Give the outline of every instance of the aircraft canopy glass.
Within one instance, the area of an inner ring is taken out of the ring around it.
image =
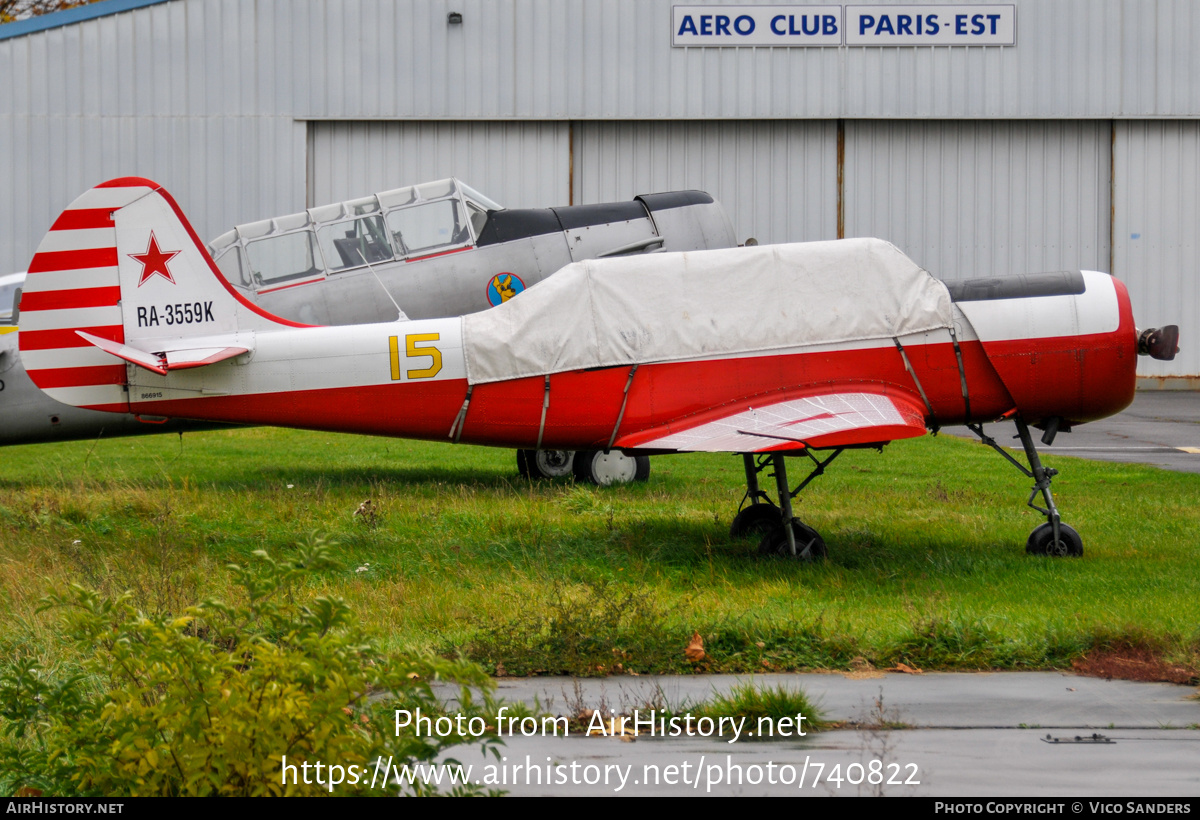
[[[489,210],[502,210],[502,206],[453,178],[388,191],[340,203],[316,207],[300,213],[240,225],[209,243],[209,248],[221,272],[232,282],[256,288],[362,268],[379,263],[423,257],[449,250],[471,247],[487,222]]]

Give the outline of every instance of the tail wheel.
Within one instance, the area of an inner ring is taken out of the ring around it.
[[[1036,527],[1029,537],[1026,546],[1026,553],[1033,555],[1044,555],[1054,557],[1078,557],[1083,555],[1083,546],[1081,537],[1073,528],[1065,524],[1059,523],[1059,539],[1055,542],[1052,525],[1047,522]]]
[[[808,562],[816,561],[827,557],[827,548],[823,539],[815,529],[794,518],[791,523],[796,544],[796,560]],[[763,537],[758,548],[759,555],[791,557],[786,531],[782,525],[778,524]]]
[[[575,454],[573,471],[577,480],[604,486],[647,480],[650,472],[650,464],[648,456],[630,456],[614,449],[606,454],[602,451],[582,451]]]
[[[527,477],[535,479],[546,479],[559,478],[571,475],[572,471],[574,452],[559,450],[518,450],[517,455],[518,469],[521,475]]]

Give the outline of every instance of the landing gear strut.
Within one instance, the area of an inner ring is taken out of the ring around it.
[[[1042,466],[1027,424],[1018,416],[1014,421],[1029,463],[1029,470],[997,444],[994,439],[984,434],[981,424],[967,424],[968,428],[978,436],[984,444],[994,449],[1027,476],[1034,479],[1035,483],[1027,501],[1028,506],[1046,516],[1047,522],[1034,529],[1027,541],[1026,552],[1033,555],[1066,556],[1077,557],[1083,554],[1082,539],[1072,527],[1062,523],[1050,489],[1051,480],[1059,471]],[[1038,506],[1034,500],[1040,492],[1044,500],[1045,507]],[[1048,429],[1043,441],[1053,441],[1053,433]],[[1055,432],[1058,425],[1054,424]]]
[[[784,454],[776,453],[756,457],[752,454],[743,454],[747,485],[747,491],[730,528],[731,536],[737,538],[752,536],[760,536],[758,551],[760,555],[780,555],[806,561],[814,561],[827,556],[827,547],[819,533],[793,515],[792,501],[810,482],[823,473],[826,467],[844,451],[840,448],[823,461],[807,449],[802,452],[814,462],[814,468],[793,492],[789,488]],[[775,504],[767,493],[759,487],[758,474],[769,467],[773,468],[779,506]]]

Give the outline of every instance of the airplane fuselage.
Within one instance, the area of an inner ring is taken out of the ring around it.
[[[705,424],[707,415],[726,415],[821,393],[829,383],[865,396],[922,393],[926,402],[925,423],[929,427],[992,420],[1018,407],[1031,424],[1056,415],[1070,424],[1101,418],[1121,410],[1133,399],[1137,339],[1125,286],[1106,274],[1086,272],[1086,293],[975,299],[959,284],[963,297],[953,305],[957,346],[949,331],[916,334],[892,340],[820,345],[776,353],[641,364],[631,380],[629,366],[551,374],[548,383],[539,376],[473,386],[466,412],[460,419],[468,389],[460,318],[274,331],[255,334],[255,351],[229,363],[159,375],[131,365],[111,364],[113,383],[128,383],[128,405],[103,408],[149,415],[295,427],[524,448],[543,447],[569,449],[601,448],[618,437],[628,449],[652,442],[661,450],[664,437]]]

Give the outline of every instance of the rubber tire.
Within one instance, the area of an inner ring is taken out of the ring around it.
[[[773,529],[780,527],[782,514],[779,508],[772,504],[757,502],[743,509],[735,516],[730,527],[730,537],[736,539],[753,537],[759,540]]]
[[[651,470],[648,456],[629,456],[618,450],[612,450],[607,455],[602,451],[580,451],[575,454],[573,469],[575,477],[579,481],[605,486],[634,481],[646,481]]]
[[[792,525],[798,551],[796,559],[805,562],[812,562],[823,559],[827,556],[827,547],[823,539],[815,529],[793,518]],[[788,548],[786,533],[782,525],[778,525],[761,538],[758,549],[759,556],[779,556],[792,558]]]
[[[1027,540],[1026,549],[1026,554],[1056,557],[1081,557],[1083,553],[1083,545],[1081,537],[1073,528],[1065,524],[1059,523],[1060,539],[1056,548],[1053,544],[1053,527],[1048,521],[1034,529]]]
[[[553,450],[518,450],[517,455],[518,470],[522,476],[534,479],[548,479],[559,478],[571,475],[573,466],[573,451]]]

